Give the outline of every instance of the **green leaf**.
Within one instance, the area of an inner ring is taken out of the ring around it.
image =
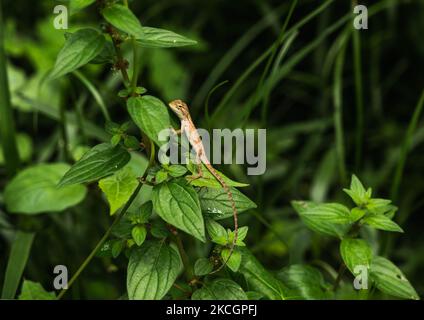
[[[63,188],[57,188],[57,184],[63,175],[71,166],[63,163],[56,163],[54,164],[41,164],[33,166],[23,170],[14,177],[5,188],[4,199],[7,208],[10,213],[31,214],[36,214],[46,212],[62,211],[81,202],[85,198],[86,192],[86,187],[81,185],[68,186]]]
[[[152,96],[146,95],[141,97],[131,97],[127,102],[128,111],[136,125],[153,141],[160,146],[167,141],[159,141],[159,133],[163,130],[171,127],[170,116],[166,106],[162,101]]]
[[[64,46],[58,54],[55,65],[52,71],[49,75],[49,79],[52,80],[58,78],[79,68],[94,59],[102,50],[105,45],[106,40],[102,34],[95,30],[90,28],[84,28],[72,33],[66,41]]]
[[[278,273],[278,277],[282,280],[285,285],[292,290],[291,297],[289,298],[298,299],[319,300],[332,298],[328,290],[329,284],[325,282],[321,272],[317,269],[310,266],[296,264],[284,269]]]
[[[150,241],[144,243],[140,249],[136,249],[132,251],[128,265],[127,286],[128,296],[130,300],[159,300],[166,294],[176,279],[182,268],[181,260],[177,251],[163,242],[154,242]]]
[[[326,203],[324,204],[319,204],[307,210],[303,214],[303,216],[308,215],[313,216],[313,218],[318,220],[325,221],[332,223],[341,224],[346,224],[351,222],[350,215],[350,210],[346,207],[340,204],[336,203]]]
[[[116,59],[116,55],[114,46],[111,40],[106,40],[104,46],[100,52],[95,58],[90,61],[90,64],[112,64],[114,63]]]
[[[213,242],[222,245],[226,245],[228,242],[228,236],[227,232],[223,226],[217,222],[213,220],[208,218],[206,221],[206,228],[210,237]]]
[[[182,178],[178,180],[172,180],[153,187],[152,196],[153,206],[156,213],[164,220],[170,224],[192,235],[203,242],[205,242],[205,231],[204,222],[200,207],[198,196],[193,187],[186,183]]]
[[[377,288],[383,292],[393,296],[399,297],[407,299],[414,299],[418,301],[419,297],[415,290],[399,268],[398,268],[390,261],[385,258],[377,256],[373,260],[371,266],[371,277],[375,284]]]
[[[139,149],[140,145],[138,139],[136,137],[132,136],[126,136],[124,142],[125,147],[135,150]]]
[[[123,133],[120,127],[121,127],[119,124],[112,121],[106,121],[105,126],[105,131],[110,134],[113,135],[117,134],[121,134]]]
[[[208,188],[204,187],[198,191],[200,203],[203,212],[208,216],[213,219],[218,220],[227,218],[233,216],[232,204],[227,193],[224,189]],[[235,188],[231,188],[231,192],[235,203],[236,204],[237,212],[240,213],[257,207],[255,203],[242,193]]]
[[[136,225],[132,230],[132,237],[137,245],[140,246],[142,245],[145,239],[147,234],[146,227],[143,225]]]
[[[155,178],[155,183],[159,184],[167,180],[168,176],[168,172],[163,169],[162,169],[157,172],[156,171]]]
[[[128,213],[128,217],[133,224],[137,224],[144,223],[148,222],[149,219],[152,214],[153,206],[152,201],[148,201],[144,203],[140,207],[139,211],[132,213]]]
[[[233,251],[231,255],[232,256],[229,256],[230,252],[230,249],[224,248],[221,252],[221,256],[224,262],[227,262],[226,266],[227,265],[233,272],[237,272],[239,269],[241,262],[241,253],[235,249]]]
[[[69,7],[70,5],[70,14],[72,15],[83,9],[88,6],[95,2],[97,0],[70,0]]]
[[[284,286],[282,282],[277,279],[263,267],[257,259],[245,248],[239,249],[242,254],[242,261],[239,270],[240,273],[243,274],[249,286],[249,289],[261,293],[269,299],[274,300],[284,300],[288,298],[288,289]]]
[[[100,189],[104,192],[109,203],[110,209],[110,215],[112,215],[123,205],[127,202],[138,185],[137,176],[133,171],[131,167],[126,166],[111,176],[100,180],[99,185]]]
[[[331,203],[330,206],[318,204],[308,201],[292,201],[291,203],[293,207],[300,216],[308,228],[319,233],[326,235],[340,237],[340,238],[346,233],[350,226],[347,224],[340,224],[341,221],[349,221],[349,211],[346,207],[339,205],[333,207]]]
[[[366,207],[371,213],[378,214],[383,214],[391,209],[392,209],[391,200],[386,199],[375,198],[371,199],[370,199],[366,205]]]
[[[222,187],[221,183],[214,177],[202,162],[202,170],[203,176],[189,182],[194,186],[201,187],[206,187],[217,188],[221,189]],[[216,173],[221,177],[227,186],[232,187],[245,187],[250,185],[232,180],[219,171],[215,169]],[[198,169],[196,164],[190,163],[187,166],[190,171],[194,174],[197,174]]]
[[[180,177],[184,175],[187,171],[187,168],[181,165],[170,165],[170,166],[166,168],[166,169],[171,176],[174,177]]]
[[[352,175],[350,189],[343,189],[343,191],[347,193],[358,206],[366,205],[368,201],[371,197],[371,189],[365,190],[365,189],[360,180],[354,175]]]
[[[372,250],[369,244],[365,240],[359,239],[345,238],[341,241],[340,248],[340,252],[343,260],[345,264],[350,271],[355,277],[357,275],[358,271],[355,272],[355,268],[358,266],[363,266],[369,269],[372,259]]]
[[[125,241],[123,240],[117,239],[112,242],[111,253],[112,253],[112,257],[114,258],[118,257],[124,248],[125,244]]]
[[[162,48],[179,47],[183,46],[194,45],[198,43],[193,40],[187,38],[171,31],[157,28],[149,27],[142,27],[144,35],[138,38],[137,41],[140,46],[147,48]]]
[[[350,213],[351,219],[354,222],[358,221],[360,219],[366,214],[366,210],[356,207],[352,209]]]
[[[238,229],[238,235],[236,245],[239,246],[245,246],[244,242],[243,241],[246,237],[247,236],[248,228],[249,227],[245,226]]]
[[[108,176],[114,173],[126,165],[130,160],[131,156],[125,149],[119,146],[113,147],[107,144],[102,144],[96,146],[89,151],[66,172],[59,183],[61,187],[74,184],[92,182]]]
[[[393,221],[388,217],[384,215],[376,214],[372,214],[374,215],[369,215],[364,218],[363,221],[366,224],[374,228],[381,230],[396,232],[400,232],[402,233],[404,232],[400,226]]]
[[[195,263],[194,268],[194,272],[196,276],[203,276],[209,274],[213,269],[213,263],[207,258],[199,258]]]
[[[35,282],[27,280],[24,280],[21,292],[19,296],[19,300],[55,300],[56,296],[54,292],[48,292],[44,289],[40,283]]]
[[[116,134],[114,135],[113,135],[110,141],[111,145],[114,146],[118,145],[120,143],[122,136],[122,134]]]
[[[262,293],[261,293],[253,291],[247,291],[246,294],[248,298],[248,300],[260,300],[265,297],[264,296]]]
[[[247,300],[246,294],[240,286],[235,282],[231,280],[227,279],[217,279],[210,283],[206,283],[202,288],[195,291],[192,296],[192,300]]]
[[[171,234],[170,233],[164,221],[162,220],[155,220],[151,223],[151,227],[150,231],[152,235],[153,236],[159,239],[162,239],[167,237]]]
[[[31,249],[35,235],[34,233],[25,232],[18,230],[15,235],[11,248],[10,254],[8,260],[5,274],[2,292],[1,299],[14,299],[20,281],[30,254]]]
[[[137,38],[142,38],[144,35],[144,31],[139,20],[129,8],[123,5],[117,4],[113,5],[105,8],[102,12],[103,16],[107,22],[124,32]]]

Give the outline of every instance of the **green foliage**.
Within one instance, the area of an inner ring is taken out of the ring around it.
[[[153,188],[152,196],[153,206],[154,209],[162,219],[174,226],[192,235],[196,238],[204,242],[205,240],[205,231],[204,220],[202,215],[198,196],[193,187],[189,185],[186,181],[180,179],[162,183]]]
[[[169,246],[162,241],[147,242],[139,249],[134,249],[131,254],[128,266],[127,283],[128,297],[132,300],[144,300],[161,299],[168,291],[176,279],[182,267],[181,260],[178,253],[173,247]]]
[[[131,167],[127,166],[116,172],[112,176],[99,180],[99,187],[105,194],[110,206],[110,214],[112,215],[123,205],[127,202],[136,188],[138,184],[136,175]]]
[[[394,222],[388,217],[384,215],[383,215],[372,214],[364,218],[364,223],[374,228],[381,230],[396,232],[400,232],[403,233],[403,230]]]
[[[354,270],[356,266],[364,266],[369,270],[371,263],[373,254],[370,246],[365,240],[359,239],[344,238],[340,244],[340,253],[343,260],[348,269],[352,272],[353,276],[358,272]]]
[[[212,282],[204,285],[202,288],[195,291],[192,296],[192,300],[247,300],[246,294],[238,284],[231,280],[227,279],[217,279]]]
[[[331,299],[332,296],[330,290],[329,292],[330,285],[325,281],[323,276],[319,270],[313,267],[306,265],[292,265],[289,267],[285,268],[278,273],[278,277],[285,283],[290,290],[290,299],[310,299],[314,300]]]
[[[59,181],[65,173],[69,170],[70,166],[64,163],[56,163],[54,164],[41,164],[26,168],[17,175],[5,188],[4,198],[8,211],[12,213],[29,214],[29,215],[47,212],[51,212],[62,211],[81,202],[85,198],[87,189],[84,186],[76,184],[71,186],[70,185],[60,188],[56,187]]]
[[[404,232],[392,219],[395,211],[390,200],[385,199],[373,198],[371,188],[365,189],[360,180],[353,174],[350,189],[343,189],[351,198],[357,206],[350,210],[344,206],[339,204],[317,204],[298,201],[291,202],[294,208],[304,220],[305,224],[313,230],[319,232],[325,233],[327,227],[339,224],[345,224],[348,228],[345,233],[341,235],[327,232],[328,235],[341,236],[340,250],[340,254],[345,265],[355,277],[360,271],[356,267],[365,267],[376,287],[385,293],[398,297],[409,299],[418,299],[417,293],[403,274],[392,262],[382,257],[374,256],[372,247],[366,240],[357,238],[361,227],[366,225],[379,230],[399,232]],[[322,222],[326,223],[324,226]]]
[[[159,145],[165,143],[167,137],[163,137],[163,141],[159,141],[158,135],[163,130],[171,127],[170,118],[167,108],[162,101],[155,97],[151,96],[144,96],[140,97],[131,97],[127,102],[128,111],[136,125],[154,142]]]
[[[388,294],[396,297],[400,297],[406,299],[412,299],[416,300],[420,298],[419,297],[414,289],[404,275],[401,270],[397,267],[390,261],[383,257],[375,257],[371,265],[371,274],[372,278],[375,282],[376,287],[380,290]]]
[[[140,22],[131,10],[127,7],[123,5],[118,4],[114,4],[107,7],[101,12],[106,21],[115,27],[128,34],[137,38],[144,38],[144,32]]]
[[[138,44],[146,48],[164,48],[179,47],[183,46],[194,45],[198,43],[193,40],[187,38],[171,31],[157,28],[149,27],[142,27],[143,35],[137,38]]]
[[[284,300],[288,298],[289,292],[285,285],[264,268],[256,258],[246,249],[242,251],[242,262],[239,271],[244,277],[249,285],[250,289],[260,293],[269,299],[274,300]]]
[[[194,274],[197,276],[203,276],[208,274],[213,271],[213,269],[214,267],[212,262],[207,258],[201,258],[197,260],[196,261],[194,265]]]
[[[59,183],[60,187],[77,184],[92,182],[108,176],[114,173],[127,164],[130,160],[130,154],[125,149],[120,146],[110,146],[106,144],[101,144],[92,148],[65,173]]]
[[[201,208],[204,213],[209,217],[216,220],[224,219],[232,216],[233,215],[231,204],[228,200],[228,194],[223,189],[219,189],[206,187],[202,187],[198,192]],[[231,192],[236,205],[237,211],[239,213],[245,212],[245,211],[256,208],[256,204],[246,196],[235,188],[231,188]]]
[[[54,292],[48,292],[43,288],[41,284],[28,280],[24,280],[21,292],[19,296],[19,300],[55,300],[56,296]]]
[[[70,0],[70,11],[71,15],[76,13],[81,10],[95,2],[97,0]]]
[[[53,69],[49,75],[50,80],[58,78],[71,72],[87,64],[88,63],[101,53],[105,45],[105,40],[104,36],[94,29],[88,28],[81,29],[72,34],[67,38],[64,46],[59,53]]]

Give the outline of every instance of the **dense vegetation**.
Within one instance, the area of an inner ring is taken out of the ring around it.
[[[423,58],[424,3],[420,1],[385,0],[361,2],[368,6],[368,30],[353,29],[353,7],[358,1],[293,1],[96,0],[44,1],[30,5],[24,0],[1,0],[0,9],[0,97],[0,297],[8,299],[331,299],[417,299],[424,293],[422,217],[424,180],[422,108],[424,103]],[[235,235],[230,201],[220,184],[210,173],[193,181],[196,165],[165,165],[158,160],[159,131],[178,126],[178,120],[165,105],[172,99],[183,99],[189,103],[193,120],[199,128],[267,128],[267,168],[263,176],[246,175],[247,165],[215,165],[231,188],[240,217],[235,252],[229,253]],[[68,30],[54,28],[61,12],[53,9],[62,3],[69,9]],[[63,275],[63,265],[69,272],[68,290],[57,290],[57,276]],[[224,261],[227,266],[214,273]]]

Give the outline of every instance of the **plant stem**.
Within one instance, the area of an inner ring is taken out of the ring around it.
[[[135,39],[133,38],[131,39],[133,50],[133,72],[131,82],[131,86],[134,94],[134,91],[137,85],[138,80],[139,68],[139,61],[138,56],[139,52],[137,44]]]
[[[124,80],[124,83],[127,88],[130,83],[130,81],[125,64],[125,60],[124,58],[119,44],[117,44],[116,39],[115,40],[113,36],[112,39],[113,43],[118,60],[117,64]]]
[[[0,0],[0,116],[0,135],[7,174],[11,177],[17,173],[20,165],[20,161],[16,143],[16,137],[15,126],[12,107],[10,101],[10,96],[6,64],[6,56],[4,46],[4,30],[2,12],[2,3]]]
[[[108,229],[103,236],[99,241],[95,247],[83,262],[71,279],[68,284],[68,289],[62,289],[57,298],[59,301],[62,297],[66,293],[82,272],[87,266],[100,248],[110,235],[112,231],[114,226],[119,222],[135,199],[139,192],[142,186],[142,183],[139,184],[124,207],[121,211],[116,217]],[[147,173],[147,168],[146,171]]]

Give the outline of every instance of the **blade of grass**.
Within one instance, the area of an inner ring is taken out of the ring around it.
[[[256,68],[272,53],[275,44],[273,43],[268,49],[249,66],[237,80],[231,89],[227,93],[223,98],[217,107],[213,114],[211,118],[212,121],[218,117],[220,112],[222,111],[225,106],[233,96],[234,94],[241,85]],[[309,14],[304,18],[289,29],[282,38],[281,41],[285,41],[288,35],[289,35],[296,30],[302,27],[328,7],[335,0],[328,0],[325,2]]]
[[[1,299],[14,299],[17,290],[27,261],[29,256],[32,245],[34,239],[35,233],[30,233],[21,231],[17,231],[14,241],[12,245],[10,254],[6,270]]]
[[[263,101],[262,108],[261,120],[262,122],[261,126],[264,127],[265,125],[265,120],[267,117],[267,110],[263,111],[265,107],[268,103],[270,95],[274,86],[278,82],[273,82],[272,80],[276,75],[281,62],[286,55],[294,40],[299,33],[295,30],[287,39],[284,43],[280,50],[276,59],[270,75],[266,82],[261,84],[256,91],[253,97],[249,101],[246,106],[242,115],[242,120],[244,124],[248,119],[255,106],[257,106],[261,100]],[[273,86],[268,84],[273,83]]]
[[[6,58],[4,44],[4,32],[2,12],[2,1],[0,1],[0,116],[0,138],[7,172],[9,176],[13,176],[18,170],[20,161],[16,143],[16,137],[15,126],[12,107],[10,101],[10,96],[7,71],[6,66]]]
[[[400,185],[402,180],[407,156],[410,149],[412,143],[412,139],[413,135],[416,130],[422,111],[424,104],[424,89],[421,94],[420,98],[414,110],[414,112],[408,126],[404,141],[403,142],[399,160],[396,169],[393,181],[391,188],[390,198],[395,204],[398,198]]]
[[[83,74],[78,71],[73,71],[75,72],[72,72],[83,84],[89,91],[92,95],[96,101],[98,105],[99,105],[105,119],[105,120],[110,121],[110,116],[106,106],[102,97],[99,92],[89,79],[84,76]]]
[[[283,42],[282,40],[285,35],[286,30],[295,8],[298,2],[297,0],[293,0],[291,3],[290,8],[280,32],[277,40],[274,45],[271,55],[270,55],[264,70],[260,79],[258,87],[262,88],[266,77],[277,53],[278,45]],[[264,125],[267,117],[268,109],[268,98],[269,92],[263,100],[261,117],[262,123]],[[283,56],[284,56],[288,49],[289,45],[286,45],[286,50],[280,50],[280,54],[281,60]],[[291,44],[291,41],[286,41]],[[292,40],[293,40],[295,36],[294,34]]]
[[[193,100],[193,106],[201,105],[203,101],[214,85],[222,75],[227,69],[241,53],[243,53],[249,44],[270,25],[269,15],[265,15],[265,16],[244,33],[242,37],[232,46],[220,60],[213,69],[210,73],[208,77],[201,86]],[[281,15],[286,9],[288,4],[283,4],[276,8],[272,14]]]
[[[339,176],[341,185],[345,185],[347,181],[347,177],[345,163],[344,137],[343,122],[343,72],[347,41],[349,32],[345,32],[345,36],[341,38],[340,45],[340,49],[336,61],[334,71],[333,101],[334,107],[334,126],[335,132],[336,150],[337,164],[339,172]]]
[[[349,20],[351,15],[347,14],[325,30],[324,30],[322,34],[312,42],[297,52],[277,71],[268,79],[264,85],[266,89],[259,91],[260,98],[267,92],[271,92],[272,88],[291,72],[293,68],[305,58],[309,54],[317,47],[330,35],[343,25]],[[245,121],[248,120],[246,116],[250,114],[257,105],[253,104],[250,104],[244,108],[241,115]]]
[[[356,126],[355,149],[355,166],[357,172],[360,167],[361,163],[363,143],[364,129],[364,107],[363,94],[362,71],[361,42],[360,30],[354,29],[352,38],[353,50],[353,61],[354,71],[355,93],[356,122]],[[357,5],[357,0],[352,0],[352,8]]]

